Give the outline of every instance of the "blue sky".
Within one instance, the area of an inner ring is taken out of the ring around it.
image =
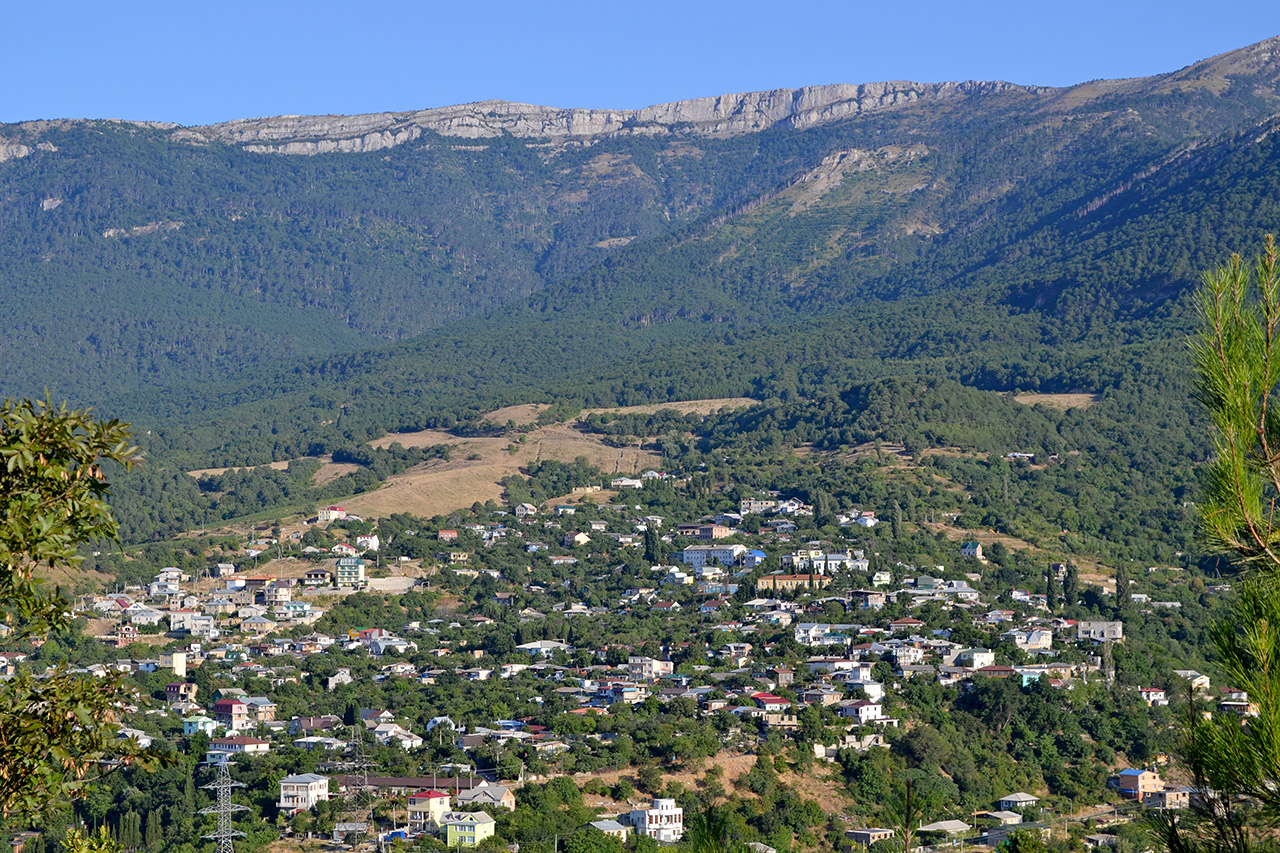
[[[328,2],[90,2],[62,0],[57,3],[10,3],[0,13],[0,122],[67,117],[121,118],[197,124],[273,114],[353,113],[425,108],[494,98],[550,105],[630,108],[703,95],[828,83],[909,80],[1001,79],[1026,84],[1065,85],[1094,78],[1140,76],[1175,70],[1197,60],[1280,34],[1274,0],[1199,2],[1033,2],[760,2],[537,2]]]

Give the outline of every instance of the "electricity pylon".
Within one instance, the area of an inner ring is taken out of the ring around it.
[[[212,783],[202,786],[203,789],[214,791],[216,796],[215,805],[202,809],[199,814],[216,814],[217,822],[216,832],[203,836],[203,838],[217,841],[217,853],[234,853],[233,838],[242,837],[246,834],[235,829],[233,825],[233,816],[236,812],[248,810],[246,806],[233,803],[230,796],[235,787],[245,787],[243,783],[231,779],[228,766],[224,764],[219,766],[216,780]]]

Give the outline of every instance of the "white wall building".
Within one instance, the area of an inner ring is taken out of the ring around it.
[[[634,810],[630,812],[630,819],[637,835],[644,835],[663,843],[673,843],[680,840],[683,834],[683,812],[674,799],[660,799],[654,800],[651,808],[643,810]]]
[[[280,796],[278,808],[291,814],[312,808],[317,802],[329,800],[329,778],[316,774],[308,773],[284,777],[280,781]]]

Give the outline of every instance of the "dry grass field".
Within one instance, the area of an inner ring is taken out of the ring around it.
[[[1101,396],[1097,394],[1085,393],[1061,394],[1046,394],[1024,393],[1013,397],[1016,402],[1026,405],[1044,404],[1058,409],[1085,408],[1100,402]]]
[[[778,775],[780,784],[794,790],[806,799],[813,800],[828,814],[839,814],[844,812],[852,802],[852,798],[837,777],[834,767],[817,763],[809,773],[802,775],[789,770]],[[678,783],[689,789],[697,789],[708,768],[716,764],[722,769],[721,782],[727,792],[749,798],[756,798],[740,781],[755,764],[755,756],[723,752],[711,758],[702,760],[698,766],[678,769],[663,768],[664,779]],[[634,782],[634,773],[630,770],[620,771],[610,770],[597,773],[578,773],[571,778],[581,787],[590,780],[598,779],[612,787],[624,776]],[[624,804],[597,795],[586,795],[584,799],[589,806],[610,808]]]
[[[379,448],[398,442],[405,447],[421,447],[447,443],[454,448],[449,461],[432,461],[391,478],[376,491],[342,501],[348,510],[363,515],[384,515],[400,511],[426,517],[445,514],[478,502],[502,500],[501,480],[538,461],[551,460],[569,462],[581,456],[607,474],[633,475],[658,465],[659,455],[637,447],[617,448],[606,445],[596,436],[579,432],[571,423],[546,425],[526,434],[489,437],[461,437],[439,430],[390,434],[370,443]],[[583,415],[608,412],[618,414],[649,413],[672,408],[683,413],[709,414],[724,408],[740,408],[756,404],[751,398],[722,398],[618,408],[584,410]],[[495,424],[531,425],[548,406],[531,404],[500,409],[484,416]]]
[[[214,476],[223,474],[232,470],[249,470],[253,467],[262,467],[260,466],[242,466],[238,467],[231,467],[198,469],[185,472],[193,477],[198,478],[208,475]],[[287,470],[290,461],[280,461],[269,463],[269,467],[277,470]]]
[[[953,541],[977,541],[987,549],[996,542],[1000,542],[1012,551],[1024,550],[1035,548],[1031,544],[1022,539],[1008,535],[995,533],[990,530],[964,529],[957,528],[940,523],[926,523],[921,525],[933,533],[943,532],[946,537]]]
[[[581,456],[608,474],[636,474],[657,464],[658,454],[634,447],[616,448],[607,446],[596,437],[582,433],[568,426],[556,424],[543,427],[521,436],[481,437],[458,437],[439,431],[387,435],[375,442],[375,446],[386,446],[397,441],[406,447],[448,443],[454,446],[450,461],[433,461],[392,477],[380,489],[342,501],[346,508],[361,515],[385,515],[395,512],[406,512],[425,517],[448,513],[475,503],[502,499],[501,480],[536,462],[550,460],[569,462]]]
[[[491,422],[501,425],[511,422],[518,426],[536,423],[538,416],[546,409],[550,408],[549,404],[526,404],[502,408],[494,411],[485,416]]]
[[[652,404],[636,406],[599,409],[588,409],[583,411],[583,415],[607,413],[622,414],[651,414],[663,410],[675,410],[683,414],[695,413],[702,414],[710,414],[725,408],[732,409],[745,408],[756,404],[760,401],[750,398],[740,397],[738,398],[720,398]]]
[[[326,458],[321,467],[313,477],[313,482],[318,486],[324,485],[340,477],[360,470],[362,466],[352,463],[333,463],[330,458]]]

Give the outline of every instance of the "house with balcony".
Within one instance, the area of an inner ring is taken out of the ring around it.
[[[1122,642],[1124,638],[1122,621],[1079,621],[1077,625],[1077,640],[1089,640],[1095,642]]]
[[[675,799],[659,798],[654,800],[650,808],[630,811],[630,821],[637,835],[650,837],[662,843],[673,843],[679,841],[684,832],[683,817],[683,809],[677,805]]]
[[[1165,787],[1163,779],[1155,771],[1147,769],[1135,769],[1131,768],[1123,770],[1117,775],[1118,789],[1121,796],[1126,798],[1144,802],[1152,795],[1163,791]]]
[[[432,789],[408,795],[408,823],[412,830],[424,833],[434,833],[440,829],[446,814],[450,813],[450,793]]]
[[[489,814],[482,812],[451,812],[445,815],[441,822],[444,831],[446,847],[475,847],[494,835],[497,824]]]
[[[251,718],[249,706],[245,702],[235,698],[224,698],[216,701],[212,710],[213,716],[216,721],[231,730],[243,729],[249,727]]]
[[[329,799],[329,778],[312,773],[287,776],[280,780],[280,793],[278,806],[281,811],[289,815],[293,815],[309,809],[318,803]]]
[[[338,560],[336,565],[335,580],[336,587],[360,587],[364,585],[366,580],[365,575],[366,562],[353,555]]]
[[[206,762],[211,765],[217,765],[228,764],[236,755],[256,755],[268,753],[271,747],[268,741],[248,736],[232,736],[211,740],[206,756]]]

